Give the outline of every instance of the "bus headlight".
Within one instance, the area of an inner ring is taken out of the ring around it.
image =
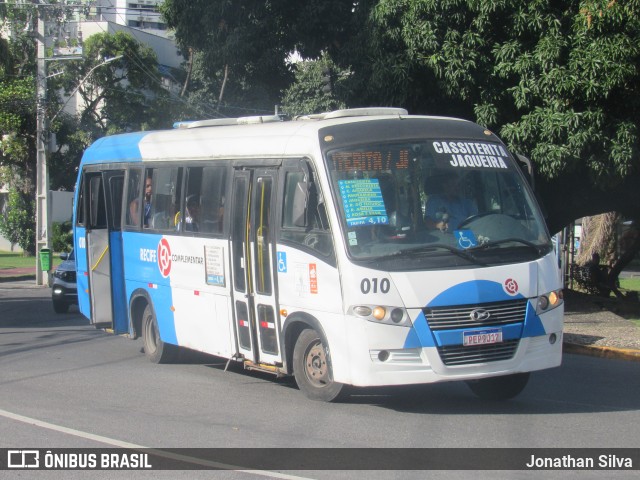
[[[375,323],[384,323],[394,325],[411,326],[411,322],[408,314],[404,308],[392,306],[368,305],[357,305],[349,308],[348,313]]]
[[[560,290],[555,290],[543,295],[539,296],[537,302],[536,308],[536,312],[538,315],[545,312],[549,311],[559,306],[563,303],[563,293],[562,289],[558,289]]]

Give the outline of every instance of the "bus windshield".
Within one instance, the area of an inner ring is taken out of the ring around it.
[[[551,241],[538,207],[516,163],[502,144],[475,140],[452,140],[448,139],[361,145],[325,151],[325,160],[349,255],[356,262],[374,263],[389,270],[403,269],[446,268],[471,265],[491,265],[531,260],[547,254],[551,248]]]

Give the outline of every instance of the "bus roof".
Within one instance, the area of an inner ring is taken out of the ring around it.
[[[243,117],[236,119],[219,119],[189,122],[178,122],[172,130],[153,131],[122,134],[104,137],[98,140],[86,150],[81,164],[94,164],[115,162],[169,161],[226,158],[275,158],[292,155],[309,155],[318,149],[318,133],[320,129],[338,125],[385,120],[421,119],[428,124],[446,126],[464,136],[479,137],[485,129],[469,121],[446,117],[410,116],[405,109],[378,107],[341,110],[299,117],[292,121],[281,121],[278,116],[258,117]]]

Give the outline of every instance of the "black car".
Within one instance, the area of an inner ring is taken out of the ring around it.
[[[66,313],[70,305],[78,303],[76,280],[76,271],[74,251],[73,250],[68,254],[64,253],[59,256],[64,260],[56,269],[53,273],[52,290],[52,298],[54,311],[57,313]]]

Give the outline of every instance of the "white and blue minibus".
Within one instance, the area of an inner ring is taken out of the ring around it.
[[[394,386],[458,380],[465,381],[480,398],[511,398],[523,390],[531,372],[561,364],[563,305],[560,275],[550,236],[520,162],[492,132],[467,120],[411,115],[399,108],[364,108],[335,111],[283,121],[276,116],[182,122],[170,130],[120,134],[99,139],[86,150],[80,166],[73,213],[79,305],[82,314],[100,328],[142,340],[145,354],[157,364],[173,360],[179,348],[192,349],[244,364],[244,368],[294,376],[299,388],[311,399],[333,401],[351,386]]]

